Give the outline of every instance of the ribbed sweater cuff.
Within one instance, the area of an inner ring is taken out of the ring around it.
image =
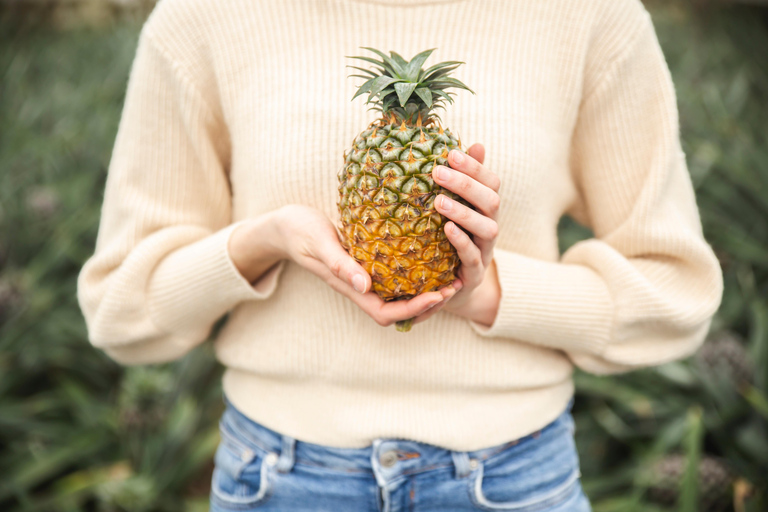
[[[193,332],[205,329],[240,302],[267,298],[275,291],[284,262],[280,262],[272,268],[253,286],[242,276],[235,266],[228,252],[229,237],[241,223],[235,223],[207,237],[176,251],[163,260],[153,274],[149,288],[149,309],[153,320],[160,329],[174,333]]]
[[[490,337],[511,338],[530,343],[568,351],[601,354],[609,341],[612,322],[613,310],[611,296],[605,283],[596,272],[585,266],[543,261],[510,252],[496,250],[495,260],[501,291],[501,299],[496,319],[489,328],[473,322],[471,327],[482,336]]]

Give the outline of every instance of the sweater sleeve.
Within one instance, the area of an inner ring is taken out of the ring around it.
[[[721,298],[723,283],[718,260],[704,239],[693,190],[680,144],[676,102],[672,80],[649,17],[644,17],[644,23],[617,58],[604,68],[594,87],[585,92],[572,140],[572,170],[594,237],[571,246],[557,262],[545,261],[502,250],[495,251],[495,260],[502,297],[497,317],[491,328],[473,327],[484,336],[512,338],[565,351],[576,365],[592,373],[613,373],[662,363],[691,354],[702,343]]]
[[[180,357],[206,338],[216,320],[241,301],[265,299],[274,291],[282,263],[273,268],[253,287],[236,270],[228,252],[228,239],[238,224],[231,224],[231,195],[227,172],[229,136],[221,115],[201,93],[186,73],[154,39],[146,26],[141,37],[131,72],[122,116],[110,164],[95,254],[85,264],[78,281],[78,298],[87,323],[90,341],[118,361],[127,364],[162,362]]]

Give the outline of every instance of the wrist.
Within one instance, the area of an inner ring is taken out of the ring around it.
[[[231,259],[236,268],[245,279],[252,283],[270,268],[285,257],[276,212],[270,212],[259,217],[245,221],[233,231],[228,244],[228,251]]]
[[[490,327],[494,322],[498,313],[501,297],[501,290],[494,261],[493,260],[486,270],[486,274],[482,284],[476,290],[477,296],[474,300],[476,307],[472,309],[472,316],[470,319],[477,323]]]
[[[486,270],[485,278],[479,286],[471,290],[466,290],[467,294],[463,297],[458,297],[448,302],[445,309],[452,313],[482,325],[491,326],[496,318],[501,299],[501,289],[498,280],[495,265],[493,261]]]

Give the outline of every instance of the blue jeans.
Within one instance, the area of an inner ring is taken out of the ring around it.
[[[337,448],[297,441],[251,421],[227,402],[227,409],[220,423],[221,441],[216,453],[211,495],[211,512],[237,511],[424,512],[481,511],[552,512],[589,512],[591,508],[579,482],[579,465],[573,437],[573,420],[569,409],[540,431],[520,439],[485,449],[468,452],[453,451],[418,442],[398,439],[376,439],[370,447],[356,449]]]

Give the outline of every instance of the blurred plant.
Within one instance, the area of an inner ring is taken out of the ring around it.
[[[18,24],[29,26],[42,26],[65,29],[109,26],[117,20],[140,20],[146,17],[158,0],[5,0],[0,0],[0,15]]]
[[[223,409],[220,391],[220,371],[208,346],[173,364],[142,368],[122,368],[88,345],[85,327],[75,299],[77,272],[93,249],[107,164],[118,124],[129,67],[135,50],[139,24],[123,23],[108,31],[81,30],[57,33],[21,26],[10,26],[0,21],[0,208],[0,430],[0,510],[102,510],[106,511],[187,510],[208,502],[198,483],[194,496],[185,490],[192,483],[210,479],[210,461],[218,439],[216,422]]]

